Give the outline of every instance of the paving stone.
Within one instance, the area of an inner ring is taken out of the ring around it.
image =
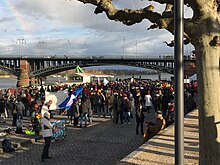
[[[51,143],[50,154],[53,158],[49,160],[46,160],[45,164],[60,165],[73,165],[77,164],[82,165],[113,165],[117,164],[124,165],[144,164],[149,165],[154,164],[168,164],[173,161],[174,157],[173,152],[173,145],[174,141],[172,132],[173,126],[171,126],[159,135],[150,140],[146,143],[142,145],[143,136],[135,134],[135,119],[131,120],[131,124],[116,124],[111,122],[110,118],[95,118],[93,125],[86,128],[75,128],[68,124],[66,130],[67,136],[65,140],[59,140],[52,144]],[[37,165],[41,164],[41,157],[43,146],[43,140],[39,140],[32,143],[21,144],[21,148],[15,152],[11,153],[6,153],[0,154],[0,164],[9,165]],[[191,130],[192,136],[190,134],[186,134],[188,138],[185,139],[187,152],[186,153],[186,160],[185,162],[189,164],[198,160],[198,139],[197,132]],[[186,126],[193,126],[188,129],[196,129],[197,125],[196,120],[192,120],[190,119]],[[154,120],[154,114],[152,111],[150,114],[146,114],[146,120]],[[197,116],[194,112],[191,116]]]

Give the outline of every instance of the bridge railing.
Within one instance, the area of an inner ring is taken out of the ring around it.
[[[0,59],[33,59],[49,59],[47,60],[56,59],[153,59],[164,58],[161,56],[147,56],[149,55],[144,56],[128,55],[123,56],[123,55],[90,55],[57,55],[26,55],[20,56],[16,55],[8,56],[4,55],[0,55]]]

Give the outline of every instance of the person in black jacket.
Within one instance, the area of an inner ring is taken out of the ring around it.
[[[115,113],[115,121],[117,125],[118,123],[119,115],[120,117],[120,121],[122,125],[123,123],[123,113],[122,104],[123,98],[117,94],[115,94],[114,97],[115,97],[113,101],[113,110]],[[114,115],[113,116],[114,118]]]
[[[0,118],[2,118],[2,122],[5,122],[5,110],[6,106],[5,108],[5,102],[3,96],[0,100]]]
[[[137,107],[136,111],[136,115],[135,113],[136,119],[136,134],[139,134],[139,125],[140,127],[142,136],[144,134],[143,127],[144,119],[145,117],[143,111],[143,105],[141,100],[140,99],[137,103],[136,109]]]

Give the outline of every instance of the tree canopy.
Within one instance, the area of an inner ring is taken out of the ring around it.
[[[153,24],[147,29],[152,29],[156,28],[169,30],[168,31],[174,35],[174,0],[148,0],[156,2],[160,4],[167,4],[162,13],[155,12],[155,6],[151,5],[136,10],[128,9],[118,9],[114,4],[112,0],[77,0],[84,3],[88,3],[92,4],[96,6],[94,13],[97,14],[105,12],[108,18],[108,19],[118,21],[124,24],[129,26],[140,22],[145,19],[149,20]],[[195,41],[198,35],[204,32],[199,30],[201,26],[210,25],[208,31],[215,34],[210,42],[210,46],[215,46],[220,44],[220,38],[219,34],[220,30],[220,0],[185,0],[184,2],[185,6],[190,8],[193,10],[193,14],[192,18],[184,19],[184,35],[185,39],[195,45],[197,41]]]
[[[207,165],[214,165],[219,164],[220,160],[220,123],[219,125],[220,117],[220,76],[219,72],[220,44],[220,0],[184,0],[185,7],[191,8],[193,13],[191,18],[184,18],[184,36],[185,40],[184,43],[191,43],[195,46],[196,62],[196,66],[198,78],[199,110],[199,124],[200,132],[199,130],[200,152],[200,164]],[[120,22],[128,26],[140,23],[144,20],[148,20],[153,24],[147,29],[153,29],[157,28],[161,29],[165,29],[174,35],[174,0],[141,0],[139,1],[154,2],[165,5],[164,9],[161,13],[156,11],[154,6],[152,4],[139,9],[118,9],[116,3],[118,1],[108,0],[78,0],[78,1],[96,6],[94,14],[105,13],[108,19]],[[172,46],[176,43],[172,42],[167,46]]]

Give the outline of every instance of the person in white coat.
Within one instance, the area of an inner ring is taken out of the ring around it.
[[[150,91],[148,91],[144,98],[145,102],[145,106],[148,113],[149,113],[152,105],[152,98],[150,94]]]
[[[51,142],[52,134],[52,130],[54,125],[50,122],[50,113],[46,111],[43,115],[42,120],[41,118],[42,130],[42,135],[45,141],[43,152],[41,158],[42,162],[46,161],[44,160],[47,159],[53,158],[49,156],[49,149]]]

